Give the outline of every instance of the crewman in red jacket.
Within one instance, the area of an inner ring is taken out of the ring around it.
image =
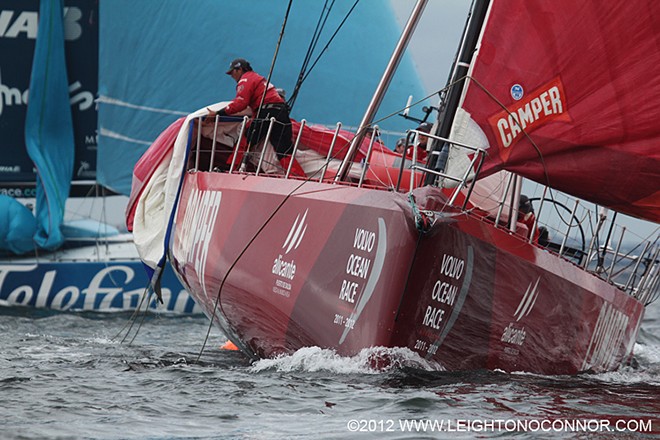
[[[421,134],[422,133],[429,133],[432,127],[432,123],[424,122],[415,129],[421,133],[418,134],[419,140],[417,144],[417,162],[425,162],[427,157],[427,149],[428,137]],[[406,151],[406,157],[412,159],[415,146],[409,146]]]
[[[526,195],[522,194],[521,193],[519,202],[518,221],[524,224],[527,228],[527,238],[530,238],[531,233],[535,223],[536,223],[536,219],[532,203]],[[539,242],[540,228],[536,227],[532,241],[532,242],[537,243]]]
[[[225,107],[217,112],[219,116],[233,115],[249,107],[252,111],[254,118],[250,126],[247,136],[249,145],[254,146],[266,136],[270,122],[271,117],[276,119],[271,132],[270,141],[275,149],[279,160],[286,171],[289,165],[293,148],[292,141],[292,129],[287,105],[276,89],[272,84],[266,84],[266,79],[254,71],[247,60],[239,58],[232,61],[226,74],[230,75],[237,83],[235,98]],[[298,162],[294,160],[291,173],[303,177],[307,177]],[[217,114],[211,111],[208,116],[213,117]],[[260,108],[262,97],[263,103]]]

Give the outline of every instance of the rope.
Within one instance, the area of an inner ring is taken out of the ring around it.
[[[232,263],[223,278],[214,301],[213,311],[207,331],[205,339],[199,354],[195,362],[198,362],[207,344],[219,304],[219,300],[226,281],[228,277],[238,262],[256,239],[293,194],[313,178],[314,174],[302,182],[289,192],[255,233]]]
[[[309,75],[315,66],[328,48],[331,43],[348,18],[356,7],[360,0],[356,0],[351,8],[335,31],[312,65],[302,79],[299,79],[294,89],[294,93],[290,99],[290,103],[289,108],[292,108],[299,88]]]
[[[546,186],[550,187],[550,181],[543,155],[540,149],[531,137],[523,127],[519,124],[517,120],[501,101],[500,101],[487,89],[480,82],[474,78],[468,75],[456,81],[457,82],[466,79],[468,79],[472,81],[485,93],[508,114],[521,131],[529,141],[532,146],[535,150],[538,156],[542,166],[546,183]]]
[[[415,218],[416,227],[420,233],[424,231],[426,225],[428,224],[419,208],[417,206],[414,196],[411,191],[408,198],[411,205],[411,209]]]
[[[320,37],[320,35],[334,4],[334,0],[328,9],[327,6],[329,0],[326,0],[318,21],[304,60],[297,80],[293,91],[291,97],[287,103],[288,107],[292,109],[294,104],[303,80],[304,75],[310,60],[313,52]],[[326,8],[327,12],[325,14]]]
[[[213,304],[213,312],[210,319],[205,338],[197,358],[195,362],[198,362],[202,355],[208,342],[218,308],[222,309],[220,302],[220,297],[225,284],[228,277],[236,265],[252,244],[288,200],[294,194],[308,182],[314,179],[318,173],[322,172],[332,158],[325,160],[325,166],[320,167],[316,172],[303,181],[288,193],[281,202],[259,228],[234,260],[227,271],[222,280]],[[415,215],[417,227],[420,232],[425,232],[432,224],[428,216],[417,208],[411,193],[410,195],[411,205]],[[416,105],[440,92],[439,91],[431,94],[404,108],[408,108]],[[396,115],[403,109],[401,109],[374,122],[374,124]],[[443,211],[446,207],[447,203],[444,204]],[[446,90],[450,85],[441,90]],[[343,151],[340,148],[339,152]],[[346,145],[343,149],[347,148]]]
[[[268,75],[266,79],[266,84],[257,110],[257,114],[253,116],[255,120],[260,119],[262,108],[270,83],[272,75],[277,58],[279,50],[286,26],[290,10],[292,4],[292,0],[289,0],[289,2],[282,25],[275,51],[273,57]],[[249,142],[246,148],[246,153],[249,153],[251,145],[250,146]],[[245,159],[242,165],[246,165]]]
[[[272,75],[277,58],[279,50],[286,26],[291,6],[293,0],[289,0],[289,1],[278,39],[277,43],[266,82],[266,86],[262,95],[259,105],[257,113],[254,119],[258,119],[261,111],[261,108],[264,102],[270,83]]]
[[[151,300],[152,293],[152,289],[149,289],[149,286],[146,286],[140,298],[140,300],[137,306],[129,318],[127,322],[117,333],[111,340],[116,340],[126,329],[126,333],[122,339],[121,339],[120,343],[124,343],[130,334],[138,316],[146,298],[146,306],[143,312],[143,316],[137,328],[133,337],[129,343],[129,345],[133,342],[139,331],[144,321],[144,317],[148,311]]]
[[[213,304],[213,311],[202,348],[195,362],[199,361],[208,341],[218,307],[222,308],[219,301],[224,286],[228,277],[238,262],[256,239],[293,194],[310,181],[314,180],[315,176],[325,168],[321,167],[316,172],[303,181],[289,192],[259,228],[234,260],[230,266],[222,280]],[[415,216],[417,228],[420,232],[420,239],[418,239],[417,246],[422,235],[431,227],[433,223],[426,213],[418,209],[413,195],[409,192],[409,199]],[[334,190],[334,187],[327,190]],[[326,165],[330,161],[326,160]]]

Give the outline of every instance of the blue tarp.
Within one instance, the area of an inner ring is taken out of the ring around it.
[[[33,239],[36,229],[36,221],[31,211],[19,202],[8,196],[0,194],[0,249],[7,250],[17,254],[22,254],[34,250],[34,244]]]
[[[37,230],[33,240],[39,247],[50,250],[57,248],[64,240],[60,228],[64,215],[65,203],[68,196],[73,169],[74,147],[73,130],[64,51],[63,12],[62,0],[42,0],[40,4],[39,23],[30,84],[30,90],[25,129],[25,134],[27,150],[37,170],[37,184],[36,207]]]
[[[97,177],[101,184],[125,195],[130,192],[133,165],[159,133],[178,117],[215,102],[233,99],[236,84],[225,72],[230,61],[237,57],[247,58],[258,73],[267,77],[288,4],[288,0],[198,0],[193,2],[180,0],[101,0],[99,36],[99,124]],[[370,0],[358,4],[303,85],[291,115],[294,119],[330,125],[340,122],[349,127],[358,125],[371,99],[401,32],[389,0]],[[271,81],[276,86],[292,92],[325,2],[299,1],[293,4]],[[405,106],[409,94],[422,99],[424,90],[411,58],[406,56],[399,67],[377,117],[393,113]],[[351,0],[336,0],[311,60],[316,58],[355,2]],[[404,130],[415,127],[414,123],[395,116],[379,124],[386,130]],[[392,147],[398,136],[394,136],[388,144]]]

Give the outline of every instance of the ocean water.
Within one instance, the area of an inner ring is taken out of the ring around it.
[[[660,303],[649,306],[635,350],[634,363],[612,373],[557,377],[486,371],[452,373],[439,371],[404,349],[385,353],[394,361],[384,369],[375,369],[373,359],[382,353],[369,351],[350,358],[337,357],[333,352],[311,347],[276,360],[264,360],[251,364],[241,353],[219,349],[226,339],[214,329],[209,330],[207,318],[150,315],[131,324],[130,315],[53,314],[17,308],[0,310],[0,439],[387,439],[454,438],[649,438],[660,434]]]

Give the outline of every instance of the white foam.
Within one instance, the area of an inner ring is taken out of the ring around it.
[[[623,383],[628,384],[639,383],[660,384],[660,347],[655,345],[648,345],[636,343],[633,351],[637,365],[636,367],[624,366],[615,371],[590,375],[587,375],[602,381],[613,383]]]
[[[600,381],[619,384],[633,384],[640,383],[660,385],[660,372],[656,370],[638,370],[628,367],[624,367],[616,371],[591,375],[587,375]]]
[[[656,345],[648,345],[644,344],[636,343],[633,352],[635,357],[643,364],[660,364],[660,346]]]
[[[406,348],[393,348],[375,347],[361,350],[356,356],[346,357],[340,356],[333,350],[316,347],[304,347],[289,355],[284,355],[271,359],[263,359],[256,362],[250,369],[254,372],[258,372],[271,369],[282,372],[301,371],[311,372],[326,371],[338,374],[377,374],[404,367],[423,369],[429,371],[439,371],[444,370],[439,364],[423,359],[416,353]]]
[[[121,341],[117,339],[104,336],[97,336],[89,339],[90,342],[101,345],[119,345]]]

